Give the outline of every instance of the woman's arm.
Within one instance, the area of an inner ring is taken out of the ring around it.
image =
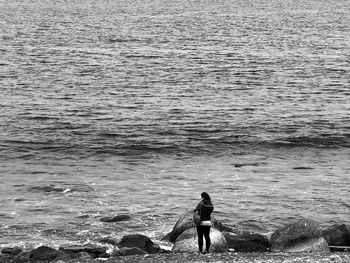
[[[201,205],[201,203],[199,203],[196,208],[195,208],[193,212],[195,212],[193,213],[199,212]]]

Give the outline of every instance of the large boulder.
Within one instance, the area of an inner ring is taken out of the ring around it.
[[[323,236],[327,242],[330,246],[350,246],[350,226],[348,226],[344,224],[338,224],[331,226],[323,230]]]
[[[228,247],[232,249],[236,252],[267,252],[269,249],[269,243],[268,238],[262,235],[256,233],[244,232],[240,234],[236,234],[228,232],[223,232],[224,236],[227,242]]]
[[[321,227],[314,221],[306,219],[302,219],[288,224],[282,228],[274,232],[271,237],[270,242],[270,247],[272,252],[330,252],[329,247],[326,241],[323,237]]]
[[[178,236],[186,230],[195,227],[193,220],[194,211],[189,211],[184,214],[180,216],[172,230],[164,239],[168,239],[170,242],[174,243]],[[221,231],[224,229],[229,231],[229,228],[223,226],[219,221],[218,222],[214,216],[211,216],[212,226],[213,227]]]
[[[172,252],[197,252],[198,250],[198,237],[196,233],[196,228],[193,227],[186,230],[179,236],[178,236],[172,249]],[[210,231],[210,237],[211,241],[210,252],[224,252],[228,250],[227,243],[225,238],[221,232],[217,229],[212,227]],[[203,249],[205,249],[205,238],[203,238]]]
[[[138,234],[134,234],[132,235],[128,235],[123,237],[121,241],[118,243],[118,247],[121,248],[126,247],[130,248],[135,247],[147,252],[151,254],[156,253],[161,251],[160,247],[147,237],[143,235]]]

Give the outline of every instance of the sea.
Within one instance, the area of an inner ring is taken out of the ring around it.
[[[0,1],[0,248],[17,246],[26,249],[45,245],[56,248],[69,245],[102,245],[101,240],[107,238],[119,240],[125,235],[138,233],[150,237],[154,242],[166,246],[163,236],[170,232],[179,217],[196,206],[203,191],[210,193],[215,209],[213,215],[225,225],[236,231],[247,231],[269,235],[288,222],[302,218],[315,220],[323,227],[350,222],[350,2],[346,0],[32,0]],[[117,222],[103,222],[102,218],[128,214],[129,220]]]

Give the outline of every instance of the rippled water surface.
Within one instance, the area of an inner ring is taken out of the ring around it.
[[[291,219],[306,217],[327,225],[334,223],[349,223],[350,119],[350,5],[348,1],[306,0],[233,1],[179,0],[170,1],[78,0],[68,1],[21,0],[17,1],[0,1],[0,224],[0,246],[18,244],[25,247],[41,244],[57,246],[69,243],[97,242],[103,237],[120,237],[128,233],[143,233],[158,241],[171,229],[180,214],[196,206],[203,189],[211,194],[215,207],[215,216],[229,226],[267,234]],[[116,223],[102,223],[101,217],[128,213],[132,220]]]

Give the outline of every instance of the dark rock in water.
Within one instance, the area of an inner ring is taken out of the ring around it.
[[[145,251],[150,254],[160,252],[160,248],[159,245],[155,244],[152,240],[147,237],[143,235],[137,234],[132,234],[134,235],[130,235],[124,236],[118,245],[120,248],[127,247],[131,248],[134,247],[140,248],[140,249]]]
[[[15,256],[21,253],[22,251],[22,249],[18,248],[14,247],[16,248],[6,248],[2,249],[1,253],[4,254],[13,255]]]
[[[45,246],[41,246],[31,251],[31,258],[34,260],[50,260],[55,259],[58,255],[58,251],[52,248]]]
[[[226,233],[223,233],[226,239],[228,247],[234,249],[235,252],[267,252],[269,249],[269,243],[268,238],[262,235],[254,233],[250,233],[248,232],[237,235],[229,232],[224,232]]]
[[[172,252],[197,252],[198,250],[198,237],[196,233],[196,228],[193,227],[184,231],[180,236],[178,236],[172,249]],[[212,227],[210,231],[211,246],[210,247],[209,251],[212,252],[226,252],[228,249],[226,240],[222,233],[218,230]],[[203,241],[203,249],[205,249],[205,238]]]
[[[88,215],[79,215],[81,216],[77,216],[76,218],[82,219],[86,219],[91,217]]]
[[[102,222],[113,222],[126,221],[131,219],[132,218],[128,215],[116,215],[118,216],[110,217],[104,217],[99,220]]]
[[[80,253],[85,252],[90,254],[94,257],[101,257],[101,256],[105,257],[107,249],[103,247],[82,246],[81,246],[72,246],[68,247],[62,247],[58,250],[66,253]]]
[[[274,252],[328,252],[330,251],[327,243],[323,237],[321,227],[315,222],[311,220],[303,219],[292,223],[288,224],[282,228],[277,230],[271,237],[270,242],[271,251]]]
[[[254,162],[256,163],[244,163],[238,164],[240,163],[233,164],[234,166],[238,168],[246,166],[258,166],[262,164],[260,163]]]
[[[293,169],[298,170],[308,170],[313,169],[315,168],[309,167],[299,166],[301,167],[293,167]]]
[[[177,237],[186,230],[190,228],[193,228],[195,225],[193,221],[193,211],[189,211],[184,214],[180,216],[180,217],[173,228],[173,229],[166,237],[169,238],[169,241],[174,243]],[[225,227],[219,222],[218,222],[214,216],[211,216],[212,226],[212,227],[217,229],[221,231],[226,228],[226,229],[230,229],[226,227]]]
[[[114,252],[111,256],[113,257],[124,256],[133,255],[144,254],[148,254],[145,251],[137,247],[124,247],[119,250]]]
[[[330,227],[324,230],[323,231],[323,236],[327,242],[330,246],[350,246],[350,226],[348,226],[344,224],[339,224],[331,226]]]
[[[29,188],[30,191],[39,192],[64,192],[65,190],[64,188],[50,184],[49,185],[35,186]]]

